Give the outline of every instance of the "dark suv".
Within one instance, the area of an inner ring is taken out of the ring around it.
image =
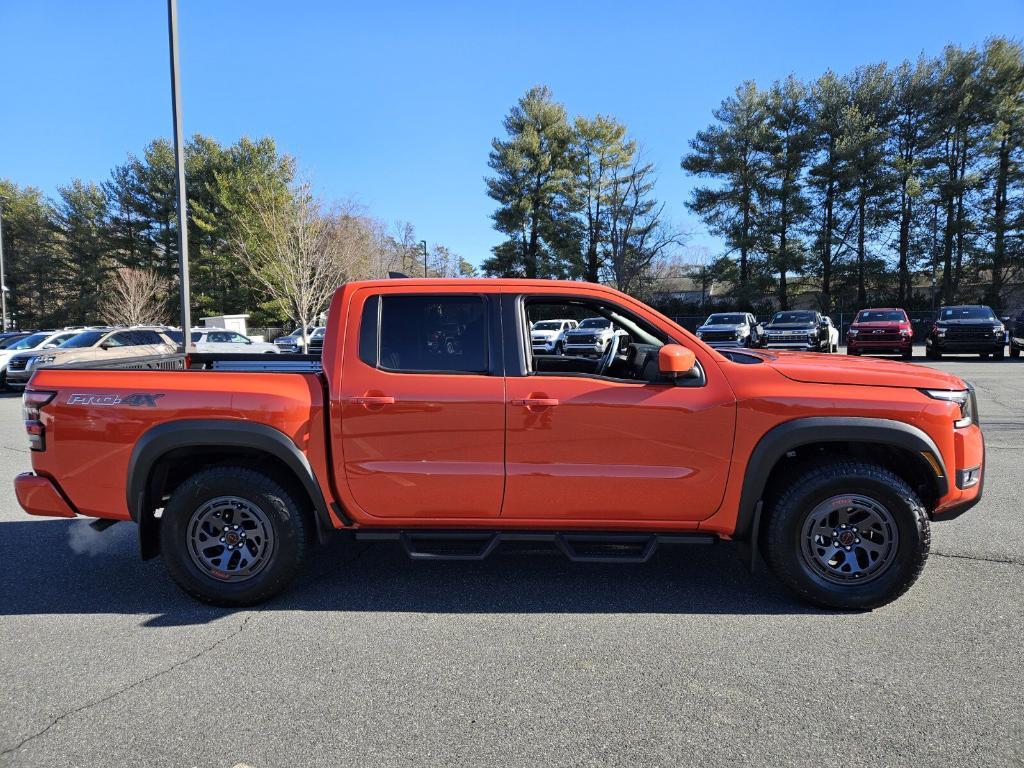
[[[768,347],[823,352],[835,352],[838,348],[838,332],[829,317],[813,310],[787,310],[775,313],[770,322],[764,326],[764,332]]]
[[[1005,356],[1006,328],[990,307],[982,305],[961,305],[942,308],[926,338],[926,355],[929,359],[938,360],[945,354],[979,354],[983,359],[991,355],[998,360]]]
[[[1011,319],[1008,318],[1009,325],[1008,329],[1009,345],[1009,350],[1011,358],[1018,358],[1024,345],[1024,309],[1022,309]]]

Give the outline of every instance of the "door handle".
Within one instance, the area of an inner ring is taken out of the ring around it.
[[[535,407],[553,407],[559,405],[559,400],[554,398],[526,398],[522,399],[515,399],[511,400],[511,404],[517,406],[524,406],[528,408]]]
[[[395,398],[391,396],[356,396],[347,398],[345,402],[366,406],[377,406],[395,404]]]

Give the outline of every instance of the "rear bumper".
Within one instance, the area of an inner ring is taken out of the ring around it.
[[[54,482],[47,478],[31,473],[21,473],[15,479],[15,489],[17,498],[20,505],[28,514],[37,516],[73,518],[78,514],[60,492]]]

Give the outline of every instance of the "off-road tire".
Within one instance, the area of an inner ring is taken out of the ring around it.
[[[993,359],[998,361],[1005,359],[1005,349],[999,349],[993,353]]]
[[[1015,359],[1020,357],[1021,352],[1020,348],[1011,342],[1010,347],[1010,352],[1009,350],[1010,357]]]
[[[941,352],[936,352],[926,348],[926,358],[930,360],[935,360],[937,361],[942,359],[943,355]]]
[[[868,610],[882,606],[898,598],[912,586],[923,570],[930,548],[930,526],[927,514],[919,498],[904,480],[878,465],[854,460],[838,460],[819,466],[807,468],[790,476],[778,496],[769,501],[766,521],[762,527],[762,548],[770,568],[785,585],[804,600],[822,607],[847,610]],[[834,583],[816,573],[803,554],[805,523],[817,505],[829,499],[852,493],[880,503],[890,515],[898,533],[898,542],[885,567],[865,583]]]
[[[224,606],[247,606],[262,602],[281,592],[288,586],[302,566],[312,542],[312,524],[294,495],[266,473],[242,467],[226,466],[206,469],[194,474],[175,489],[162,515],[160,529],[161,554],[172,578],[185,592],[204,602]],[[265,514],[272,531],[273,547],[268,561],[259,572],[242,581],[220,581],[194,562],[189,550],[189,529],[192,516],[208,502],[222,497],[237,497],[256,506]]]
[[[909,348],[901,351],[901,356],[903,360],[908,360],[913,358],[913,348]]]

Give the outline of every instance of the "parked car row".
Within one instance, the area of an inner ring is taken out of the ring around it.
[[[49,366],[171,354],[177,351],[182,341],[182,331],[162,326],[140,326],[126,327],[91,326],[32,332],[13,332],[0,335],[0,389],[25,386],[36,369]],[[193,328],[190,338],[194,351],[202,353],[278,353],[276,344],[254,341],[239,333],[224,328]]]
[[[808,310],[789,310],[776,313],[763,327],[751,313],[712,313],[696,331],[697,336],[713,347],[763,347],[833,353],[838,351],[840,332],[827,315]],[[1024,310],[1019,311],[1015,318],[999,318],[991,308],[983,305],[961,305],[941,308],[924,340],[927,359],[939,360],[946,354],[978,354],[983,358],[1004,359],[1007,344],[1011,358],[1019,357],[1024,346]],[[872,308],[859,311],[846,332],[847,354],[855,356],[874,353],[897,354],[908,360],[913,356],[914,331],[907,313],[900,308]]]

